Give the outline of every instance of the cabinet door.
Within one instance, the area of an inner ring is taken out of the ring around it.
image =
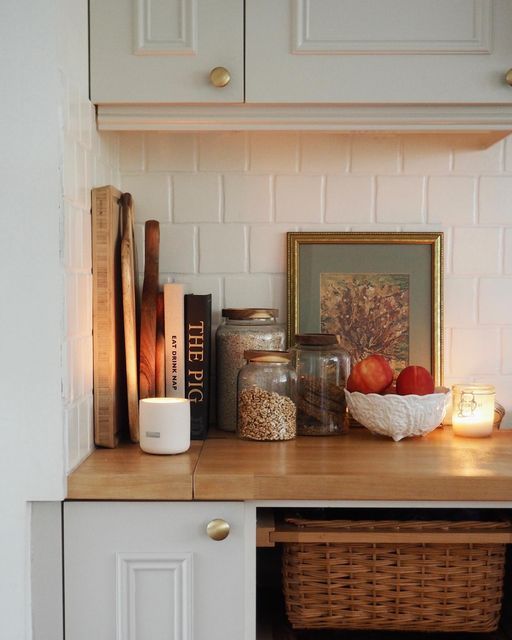
[[[90,0],[90,51],[91,99],[95,104],[130,103],[243,102],[243,3],[239,0]],[[230,83],[221,88],[214,87],[209,78],[210,69],[221,66],[229,70],[231,77]]]
[[[163,503],[73,502],[64,504],[64,545],[65,623],[67,640],[197,640],[243,640],[253,637],[243,624],[247,597],[245,587],[251,562],[246,560],[249,545],[255,551],[255,537],[248,543],[244,531],[244,503]],[[222,518],[230,524],[230,533],[224,540],[214,541],[206,534],[206,526],[213,518]]]
[[[512,63],[512,2],[504,0],[247,0],[246,61],[246,102],[379,103],[512,103],[512,88],[505,83],[505,76]]]

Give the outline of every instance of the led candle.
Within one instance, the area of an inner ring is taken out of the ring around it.
[[[453,402],[452,425],[454,435],[469,437],[486,437],[491,435],[493,427],[495,402],[495,389],[492,385],[474,384],[469,384],[465,385],[454,385],[453,390]]]
[[[139,401],[139,415],[140,447],[144,452],[156,454],[175,454],[187,451],[190,446],[190,400],[182,398],[146,398]]]

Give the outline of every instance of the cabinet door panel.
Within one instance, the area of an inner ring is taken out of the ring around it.
[[[502,0],[298,0],[278,2],[271,0],[247,0],[246,69],[246,100],[252,102],[428,103],[512,102],[512,91],[505,81],[505,74],[512,64],[512,3]]]
[[[128,103],[243,102],[243,3],[237,0],[90,0],[90,41],[91,99],[95,104]],[[209,82],[209,72],[216,66],[224,66],[230,71],[231,79],[228,85],[218,89]]]
[[[71,640],[210,640],[242,639],[247,637],[244,623],[246,571],[246,539],[244,531],[244,503],[136,503],[73,502],[64,505],[64,558],[66,639]],[[213,541],[206,535],[206,524],[214,518],[223,518],[231,524],[230,534],[224,541]]]

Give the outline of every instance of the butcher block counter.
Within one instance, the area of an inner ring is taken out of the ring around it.
[[[157,456],[143,453],[137,445],[124,444],[115,449],[97,449],[68,478],[68,499],[117,500],[335,500],[508,501],[512,500],[512,430],[495,431],[490,438],[463,438],[454,436],[449,427],[442,427],[425,437],[405,439],[399,442],[373,435],[365,429],[352,429],[347,435],[326,437],[299,437],[287,442],[259,442],[243,441],[231,434],[215,433],[204,442],[194,441],[188,453],[172,456]]]

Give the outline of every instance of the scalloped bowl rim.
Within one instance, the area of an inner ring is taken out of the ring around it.
[[[354,395],[359,396],[363,396],[369,398],[379,398],[383,399],[388,398],[413,399],[417,398],[421,400],[421,399],[426,398],[431,398],[434,396],[445,396],[451,393],[450,389],[446,387],[440,386],[441,387],[436,387],[434,393],[430,394],[405,394],[403,395],[395,393],[380,394],[378,393],[364,393],[356,391],[351,392],[345,389],[345,394],[349,394],[349,397]]]

